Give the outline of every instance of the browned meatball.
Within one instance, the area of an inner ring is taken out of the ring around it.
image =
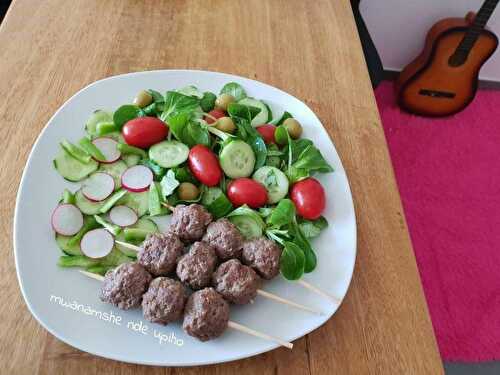
[[[127,310],[139,306],[144,293],[147,289],[152,277],[139,263],[126,263],[122,264],[116,268],[107,272],[103,281],[100,295],[100,299],[104,302],[112,304],[119,308]]]
[[[264,237],[260,237],[258,238],[246,241],[243,245],[242,260],[244,264],[250,266],[258,272],[261,277],[268,280],[273,278],[278,275],[280,266],[281,248],[273,241]]]
[[[226,218],[223,218],[213,222],[209,225],[205,234],[203,237],[203,241],[213,246],[217,255],[221,260],[225,260],[233,258],[239,258],[241,255],[243,243],[243,238],[237,227]]]
[[[154,276],[163,276],[167,275],[175,269],[177,259],[181,256],[184,246],[179,237],[172,233],[167,233],[165,234],[154,234],[148,235],[147,239],[143,242],[142,246],[137,258],[139,263]]]
[[[189,335],[197,338],[201,341],[206,341],[217,337],[221,335],[227,327],[229,319],[229,306],[222,296],[216,292],[213,288],[206,288],[195,292],[190,296],[186,304],[183,323],[183,329]]]
[[[231,259],[221,264],[213,275],[213,284],[217,292],[221,294],[226,300],[236,304],[246,304],[250,302],[256,297],[260,284],[260,278],[252,268],[241,264],[239,260],[235,259]]]
[[[151,282],[147,291],[143,296],[142,302],[143,314],[146,320],[165,325],[181,318],[187,298],[186,291],[182,283],[172,279],[164,277],[158,277]]]
[[[178,235],[181,240],[185,242],[193,242],[201,239],[208,225],[212,220],[212,216],[203,206],[198,204],[184,205],[180,204],[175,207],[171,217],[170,231]]]
[[[211,282],[212,275],[215,270],[217,263],[217,257],[213,247],[203,242],[195,242],[191,247],[188,253],[182,256],[177,265],[176,271],[177,275],[181,281],[189,285],[193,289],[200,289],[209,286]]]

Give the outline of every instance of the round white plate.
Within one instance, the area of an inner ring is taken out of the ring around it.
[[[52,161],[58,151],[61,138],[76,141],[84,135],[84,122],[95,109],[113,110],[124,103],[130,102],[140,89],[151,88],[163,92],[193,84],[204,91],[218,92],[225,83],[235,81],[241,84],[250,96],[265,100],[274,108],[286,109],[304,125],[304,137],[312,139],[328,161],[336,169],[334,173],[317,176],[327,191],[327,207],[324,214],[330,225],[313,243],[318,259],[318,265],[315,271],[304,276],[305,280],[342,299],[346,293],[352,276],[356,251],[356,224],[352,198],[345,172],[334,146],[319,120],[310,108],[296,98],[278,89],[256,81],[232,75],[212,72],[181,70],[166,70],[135,73],[116,76],[98,81],[81,90],[66,102],[49,121],[33,147],[22,178],[17,198],[14,225],[14,241],[17,272],[23,295],[32,314],[48,331],[61,340],[81,350],[104,357],[132,363],[172,366],[187,366],[216,363],[244,358],[274,349],[276,344],[228,329],[219,339],[203,343],[185,334],[179,323],[163,326],[144,321],[140,310],[123,311],[102,302],[98,299],[99,282],[85,277],[74,269],[59,268],[56,264],[61,252],[56,245],[50,223],[50,216],[59,199],[64,188],[76,189],[78,185],[67,182],[53,168]],[[305,335],[325,323],[339,307],[335,304],[280,276],[264,285],[263,289],[323,311],[325,315],[317,316],[258,297],[254,304],[230,308],[232,320],[290,341]]]

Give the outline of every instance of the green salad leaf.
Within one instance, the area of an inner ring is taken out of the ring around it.
[[[159,181],[165,175],[167,170],[148,158],[144,159],[141,159],[139,163],[147,167],[152,170],[154,177],[155,181]]]
[[[318,148],[313,145],[312,141],[305,139],[300,139],[296,141],[290,140],[288,147],[289,148],[288,161],[288,167],[286,172],[291,184],[301,180],[310,176],[315,172],[324,173],[332,172],[333,169],[324,158]]]
[[[195,97],[199,99],[202,99],[203,95],[198,89],[197,87],[193,85],[188,85],[190,86],[187,86],[177,90],[176,91],[187,96],[190,96]]]
[[[197,97],[189,96],[183,94],[175,91],[166,92],[164,101],[165,103],[165,107],[163,112],[160,117],[161,120],[167,123],[171,126],[171,118],[177,115],[182,114],[186,114],[188,115],[197,110],[200,109],[199,103],[199,99]]]
[[[169,121],[169,127],[173,135],[181,142],[191,147],[197,144],[202,144],[208,147],[210,146],[210,135],[207,126],[202,124],[194,119],[190,113],[184,112],[171,117]]]
[[[220,92],[220,94],[227,94],[231,95],[236,99],[234,100],[239,101],[247,97],[247,95],[245,91],[242,86],[235,82],[230,82],[223,86],[223,87]]]
[[[173,194],[174,190],[179,186],[180,182],[176,179],[175,174],[172,170],[168,170],[165,175],[161,180],[160,182],[161,190],[161,195],[165,198]]]
[[[322,230],[328,227],[328,221],[322,216],[315,220],[307,220],[303,219],[299,220],[298,224],[300,229],[306,238],[310,239],[318,236]]]
[[[298,280],[303,274],[306,260],[303,252],[295,243],[287,241],[288,242],[284,242],[284,247],[281,255],[280,262],[280,272],[286,279],[291,280]]]
[[[289,199],[286,198],[279,201],[278,205],[273,209],[270,215],[267,220],[269,224],[278,228],[291,223],[294,221],[296,212],[294,203]]]
[[[204,94],[203,92],[203,96],[200,101],[200,105],[203,111],[205,112],[209,112],[214,109],[217,96],[211,92],[205,92]]]
[[[238,216],[246,216],[250,218],[255,221],[257,225],[259,225],[263,230],[266,226],[262,218],[259,214],[259,213],[255,211],[246,205],[242,205],[231,212],[225,217],[229,217],[227,218]]]
[[[312,272],[316,268],[317,260],[316,256],[309,242],[302,232],[295,219],[289,228],[289,233],[293,238],[292,242],[300,248],[304,254],[305,261],[304,266],[304,272],[307,273]]]
[[[147,89],[146,91],[152,96],[154,104],[155,103],[163,103],[164,101],[164,96],[159,92],[155,90],[151,89]]]
[[[137,106],[129,104],[120,106],[114,113],[113,116],[113,121],[115,125],[118,129],[121,129],[125,123],[135,118],[146,116],[143,110]]]

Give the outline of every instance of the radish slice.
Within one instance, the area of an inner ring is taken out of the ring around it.
[[[92,201],[97,202],[102,201],[108,197],[112,194],[115,188],[115,183],[113,178],[110,174],[103,172],[96,172],[89,176],[83,183],[82,190],[82,194],[88,199]]]
[[[110,220],[115,224],[121,227],[126,227],[134,224],[138,221],[138,216],[136,212],[132,209],[127,206],[123,205],[119,205],[113,207],[110,212],[109,215]]]
[[[76,234],[83,226],[83,215],[79,209],[75,205],[69,204],[61,204],[55,208],[52,215],[51,222],[54,231],[61,235],[67,236],[71,236]]]
[[[121,154],[117,147],[118,142],[111,138],[107,137],[101,137],[93,140],[92,142],[101,152],[105,156],[105,160],[95,159],[104,163],[112,163],[116,161],[120,158]]]
[[[153,174],[151,170],[147,167],[142,165],[137,165],[127,169],[121,176],[121,182],[123,187],[128,190],[132,192],[142,192],[148,189],[150,185],[153,181]]]
[[[95,229],[88,232],[83,236],[80,243],[80,247],[83,253],[87,256],[91,258],[101,258],[109,254],[112,250],[114,246],[114,238],[106,229],[100,228],[99,229]]]

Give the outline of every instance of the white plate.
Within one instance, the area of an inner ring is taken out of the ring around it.
[[[64,188],[76,189],[77,184],[68,183],[52,168],[52,161],[58,150],[61,138],[75,141],[84,135],[84,122],[95,109],[113,110],[132,99],[140,89],[151,88],[161,92],[193,84],[204,90],[218,92],[225,83],[235,81],[243,85],[249,96],[262,99],[291,112],[304,125],[304,137],[312,138],[336,172],[317,176],[327,191],[327,207],[325,213],[330,225],[313,243],[319,261],[315,272],[305,275],[304,279],[340,298],[345,296],[352,276],[356,251],[356,224],[352,198],[345,172],[335,148],[316,115],[303,103],[296,98],[278,89],[256,81],[232,75],[204,71],[168,70],[135,73],[111,77],[94,83],[78,92],[63,105],[49,121],[34,146],[23,174],[17,198],[14,225],[14,241],[17,272],[23,295],[32,314],[48,331],[61,340],[81,350],[100,356],[122,361],[143,364],[173,366],[187,366],[216,363],[244,358],[274,349],[276,344],[229,330],[216,340],[202,343],[183,333],[180,324],[172,324],[165,327],[147,322],[142,317],[140,310],[122,311],[100,301],[98,297],[99,285],[97,281],[84,277],[74,269],[60,269],[56,264],[61,253],[56,244],[50,224],[50,215],[58,201]],[[337,309],[336,305],[279,276],[264,286],[265,290],[324,311],[326,315],[316,316],[258,297],[254,304],[231,308],[231,320],[291,341],[305,335],[325,323]],[[149,328],[144,334],[127,326],[129,321],[140,322]],[[105,311],[121,318],[121,326],[105,320]],[[63,308],[58,298],[74,304]],[[165,335],[161,343],[155,332]]]

